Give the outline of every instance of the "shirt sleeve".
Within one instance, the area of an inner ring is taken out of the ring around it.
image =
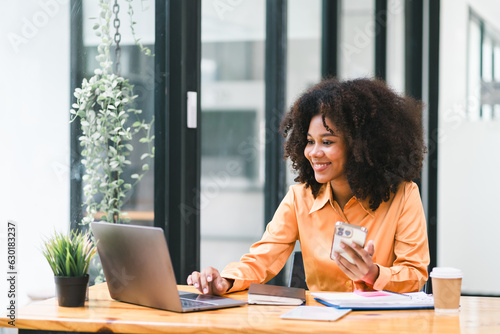
[[[411,183],[405,187],[405,200],[402,212],[397,223],[397,229],[394,238],[394,252],[396,259],[391,267],[386,267],[379,265],[379,275],[373,286],[374,290],[386,290],[398,292],[411,292],[420,291],[427,280],[428,276],[427,268],[429,264],[430,260],[425,216],[418,188],[415,183]]]
[[[274,277],[283,267],[294,248],[295,243],[298,237],[297,219],[295,213],[294,194],[291,187],[287,194],[282,201],[275,213],[271,222],[267,225],[266,230],[261,240],[251,246],[250,251],[241,258],[239,262],[233,262],[226,266],[221,273],[222,278],[234,279],[233,285],[229,292],[237,291],[247,289],[251,283],[265,283]]]

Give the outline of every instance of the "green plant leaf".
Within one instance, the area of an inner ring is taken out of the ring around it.
[[[87,273],[88,267],[89,264],[96,252],[95,244],[89,244],[89,234],[81,232],[72,232],[65,235],[56,232],[53,236],[44,242],[44,248],[42,249],[42,253],[49,263],[49,264],[55,276],[81,276]]]

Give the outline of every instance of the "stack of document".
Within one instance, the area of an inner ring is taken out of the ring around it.
[[[311,293],[317,301],[325,305],[343,309],[369,310],[394,309],[432,309],[434,306],[434,302],[433,297],[422,292],[410,293],[401,294],[387,291],[356,291],[352,293]]]

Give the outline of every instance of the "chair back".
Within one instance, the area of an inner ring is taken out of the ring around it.
[[[301,251],[297,251],[292,254],[292,267],[290,271],[288,286],[291,287],[303,288],[308,290],[307,284],[305,278],[305,274],[303,260]]]

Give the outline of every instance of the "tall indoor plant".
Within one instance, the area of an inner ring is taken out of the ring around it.
[[[152,121],[148,124],[141,116],[141,111],[133,107],[137,95],[133,95],[133,86],[119,74],[119,65],[114,74],[110,53],[110,48],[113,42],[110,33],[110,23],[114,11],[117,16],[116,4],[112,7],[109,0],[99,0],[99,7],[100,11],[93,28],[100,41],[96,58],[100,65],[89,80],[83,79],[81,87],[75,90],[74,95],[77,100],[70,111],[72,115],[71,121],[80,120],[82,135],[79,139],[82,147],[82,163],[85,168],[85,172],[83,176],[84,186],[83,190],[85,198],[84,204],[86,215],[81,222],[85,225],[93,221],[96,214],[101,213],[100,220],[116,223],[128,219],[123,217],[122,208],[126,195],[143,176],[145,172],[149,169],[148,160],[154,157],[153,135],[151,135]],[[142,165],[141,173],[131,175],[132,183],[126,182],[124,178],[124,168],[131,163],[128,157],[133,149],[132,140],[135,136],[140,136],[139,142],[148,144],[148,151],[141,156],[141,161],[146,161]],[[133,29],[135,23],[132,18],[133,11],[130,0],[126,0],[129,4],[129,11],[132,33],[137,44],[145,54],[151,55],[151,51],[140,44]],[[136,119],[133,123],[129,120],[132,116]]]

